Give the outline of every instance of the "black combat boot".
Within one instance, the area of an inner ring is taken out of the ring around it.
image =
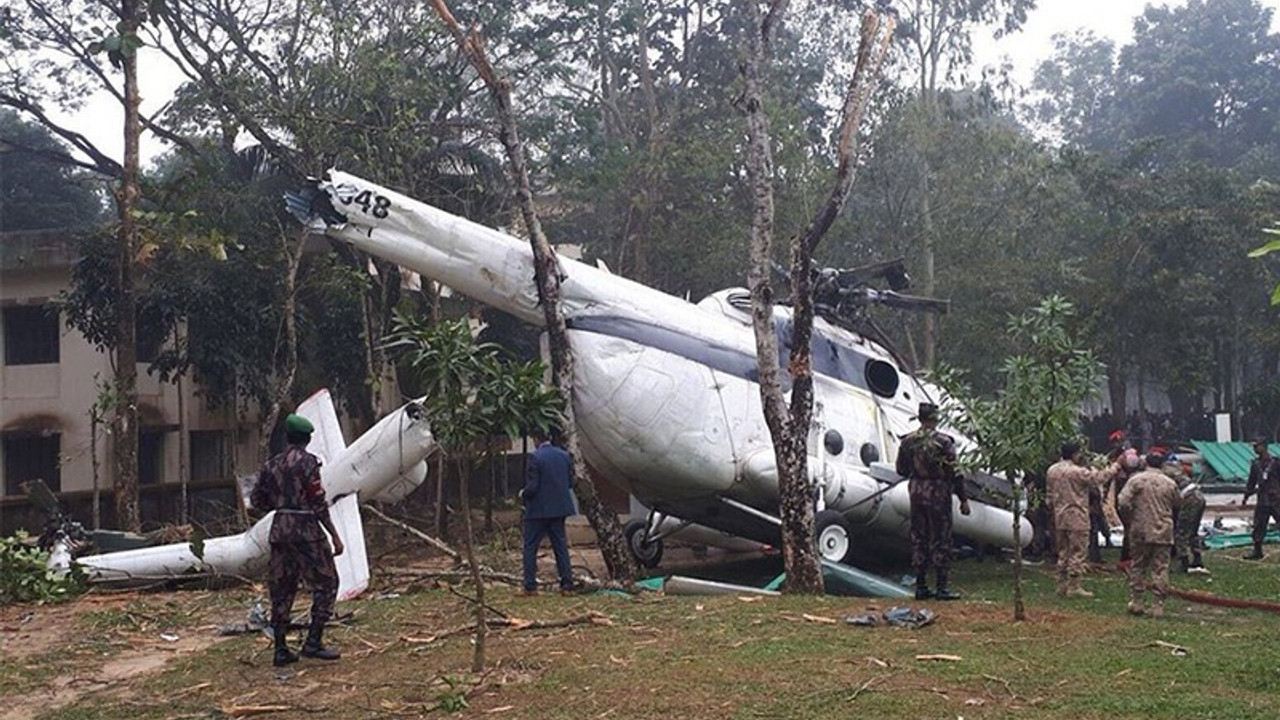
[[[340,658],[340,652],[324,647],[322,639],[324,623],[313,620],[311,624],[307,638],[300,651],[303,657],[325,660],[336,660]]]
[[[287,636],[288,626],[286,624],[273,626],[274,649],[273,662],[273,666],[280,667],[299,661],[299,655],[290,650],[287,643]]]
[[[937,589],[934,596],[939,600],[947,601],[960,599],[961,595],[948,589],[948,580],[947,573],[938,570],[937,575]]]
[[[935,596],[933,591],[929,589],[925,573],[917,574],[915,589],[915,599],[920,600],[925,600],[934,598]]]
[[[1251,552],[1243,556],[1243,559],[1252,560],[1261,560],[1263,557],[1262,547],[1260,543],[1255,543]]]

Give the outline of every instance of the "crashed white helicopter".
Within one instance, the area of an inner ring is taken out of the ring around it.
[[[664,538],[694,523],[743,538],[777,545],[779,488],[774,452],[762,411],[747,291],[738,288],[715,293],[696,305],[589,265],[560,257],[563,308],[575,357],[575,414],[583,450],[590,467],[652,509],[647,520],[628,524],[627,539],[634,554],[649,567],[658,564]],[[815,396],[808,465],[817,503],[816,530],[822,558],[840,563],[902,545],[909,534],[908,487],[884,460],[896,457],[898,438],[911,430],[918,402],[939,394],[909,374],[885,347],[854,327],[817,319],[813,339]],[[286,198],[291,211],[312,229],[410,269],[477,300],[540,327],[544,321],[536,290],[530,244],[334,169],[325,182]],[[953,511],[955,533],[975,543],[1007,547],[1014,543],[1011,512],[975,501],[968,517]],[[916,299],[865,287],[870,277],[831,271],[818,280],[828,306],[877,303],[906,306]],[[790,310],[779,305],[774,314],[781,352],[789,355]],[[887,265],[871,273],[900,274],[900,266]],[[1024,518],[1021,538],[1031,538],[1031,526]]]

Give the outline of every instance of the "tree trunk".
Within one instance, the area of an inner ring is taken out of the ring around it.
[[[838,147],[839,161],[835,181],[827,199],[808,226],[791,239],[791,288],[794,301],[792,348],[788,367],[793,386],[789,410],[783,393],[773,317],[772,289],[769,282],[774,218],[773,175],[768,120],[764,111],[760,75],[768,55],[772,32],[786,11],[787,0],[775,0],[762,20],[755,2],[748,2],[748,51],[739,68],[743,77],[748,136],[748,173],[753,199],[749,283],[762,405],[773,442],[778,478],[783,557],[789,592],[823,592],[820,558],[814,542],[815,488],[810,484],[808,466],[814,395],[811,348],[814,313],[811,264],[813,252],[842,210],[854,179],[856,134],[872,85],[887,52],[895,21],[870,12],[864,14],[856,66],[845,97]],[[882,23],[888,31],[880,38]]]
[[[509,79],[497,77],[484,52],[481,39],[477,35],[465,36],[444,0],[432,0],[433,5],[485,82],[500,121],[499,135],[509,162],[509,169],[517,189],[517,199],[532,248],[539,301],[543,309],[550,347],[553,381],[564,401],[564,448],[571,454],[576,482],[575,489],[579,504],[596,534],[603,558],[612,579],[622,582],[632,582],[638,570],[625,542],[617,515],[600,500],[582,454],[577,435],[573,399],[573,359],[560,299],[561,275],[556,257],[543,231],[533,203],[531,187],[525,163],[525,151],[519,136],[511,101]]]
[[[116,519],[121,530],[136,532],[141,529],[138,480],[138,455],[139,433],[138,423],[136,333],[137,310],[134,283],[134,259],[137,242],[137,229],[134,213],[140,198],[140,157],[139,148],[141,129],[137,58],[137,51],[127,49],[123,54],[124,96],[124,158],[122,178],[116,192],[119,221],[117,259],[118,263],[115,353],[115,382],[119,400],[115,407],[112,420],[112,434],[115,476],[114,481]],[[131,41],[137,35],[142,9],[141,0],[122,0],[120,36]]]
[[[486,533],[492,533],[495,498],[496,480],[496,466],[494,449],[490,448],[486,455],[487,481],[486,488],[484,514],[484,528]]]
[[[485,663],[485,644],[487,632],[485,620],[485,589],[479,564],[477,563],[474,549],[475,539],[469,501],[468,474],[461,458],[455,463],[460,485],[460,504],[464,519],[466,538],[466,555],[476,596],[475,609],[476,626],[471,671],[478,674],[483,671]]]
[[[179,524],[185,525],[188,521],[189,505],[189,479],[190,473],[189,462],[187,417],[184,390],[183,374],[178,374],[175,381],[175,386],[177,395],[178,437],[178,465],[180,489],[180,499]],[[178,333],[175,328],[175,342],[179,341]]]
[[[101,420],[96,403],[90,413],[91,426],[90,445],[92,481],[92,526],[95,531],[101,529],[101,491],[100,464],[98,454],[98,436]]]
[[[809,486],[807,463],[807,425],[797,425],[787,408],[781,385],[781,373],[773,320],[774,306],[770,275],[774,221],[773,173],[768,120],[763,104],[760,76],[770,41],[770,25],[762,19],[756,2],[746,2],[748,50],[739,68],[745,84],[743,96],[748,136],[747,170],[753,202],[748,284],[752,301],[752,323],[755,336],[760,393],[766,422],[772,437],[778,476],[783,558],[788,592],[821,593],[823,589],[821,570],[813,540],[814,499]],[[793,389],[793,407],[801,407],[799,421],[806,421],[812,409],[812,380],[807,335],[794,339],[792,353],[792,370],[802,384],[807,380],[809,391]],[[793,285],[799,275],[808,276],[807,264],[798,274],[793,270]],[[807,280],[802,279],[798,292],[807,287]]]
[[[1112,416],[1115,420],[1116,427],[1107,429],[1108,434],[1117,429],[1123,429],[1127,418],[1127,391],[1126,382],[1121,369],[1115,365],[1111,365],[1107,376],[1108,392],[1111,404]]]
[[[922,238],[922,294],[927,297],[933,297],[936,289],[934,237],[935,233],[930,193],[931,189],[929,178],[931,171],[930,163],[927,157],[923,160],[921,198]],[[934,314],[926,312],[923,318],[924,335],[923,340],[924,368],[930,370],[936,366],[937,354],[936,321]],[[928,112],[927,117],[932,118],[932,113]],[[926,108],[931,104],[926,101]]]
[[[1020,622],[1026,620],[1023,586],[1023,549],[1021,539],[1022,499],[1025,495],[1021,479],[1017,471],[1007,470],[1006,477],[1010,479],[1012,494],[1011,509],[1013,517],[1014,562],[1013,579],[1014,620]]]
[[[284,278],[284,293],[281,319],[285,346],[282,367],[277,375],[279,379],[263,421],[264,430],[259,439],[259,460],[268,458],[270,438],[285,405],[292,393],[298,366],[298,344],[296,304],[297,279],[303,250],[308,234],[305,228],[299,231],[297,241],[291,247],[285,235],[281,234],[281,244],[286,260],[286,272]]]
[[[435,536],[446,542],[450,541],[449,532],[449,526],[445,472],[446,468],[443,453],[437,453],[436,472],[436,490],[435,503],[436,507],[434,532]]]

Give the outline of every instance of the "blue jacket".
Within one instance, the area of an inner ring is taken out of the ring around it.
[[[573,475],[571,456],[567,451],[549,443],[542,443],[529,459],[524,487],[521,494],[525,507],[525,518],[530,519],[564,518],[574,514],[572,493]]]

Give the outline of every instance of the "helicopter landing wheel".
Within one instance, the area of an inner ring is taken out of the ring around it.
[[[644,567],[651,569],[657,566],[661,561],[664,549],[662,539],[652,540],[646,539],[647,529],[647,521],[641,520],[633,520],[624,527],[624,536],[628,548],[637,561]]]
[[[831,510],[822,510],[815,516],[815,536],[820,557],[831,562],[844,563],[851,553],[852,549],[851,530],[848,522],[841,513]]]

